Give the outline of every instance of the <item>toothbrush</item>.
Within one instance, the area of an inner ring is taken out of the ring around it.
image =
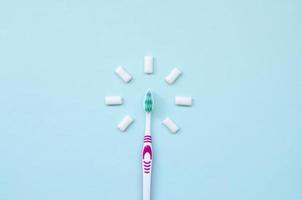
[[[153,101],[152,94],[149,90],[145,96],[144,104],[144,108],[146,113],[146,121],[145,130],[144,143],[142,153],[142,160],[143,180],[143,200],[150,200],[151,198],[151,181],[152,161],[153,156],[152,147],[151,124],[151,114],[153,107]]]

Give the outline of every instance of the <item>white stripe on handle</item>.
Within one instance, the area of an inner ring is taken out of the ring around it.
[[[143,180],[143,200],[150,200],[151,198],[151,181],[152,163],[153,154],[152,149],[152,139],[151,135],[145,135],[144,140],[144,144],[142,154],[142,162]]]

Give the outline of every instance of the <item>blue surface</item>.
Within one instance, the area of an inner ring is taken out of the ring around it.
[[[153,200],[205,199],[210,200],[302,200],[302,96],[301,92],[302,84],[302,2],[298,0],[264,0],[248,1],[244,0],[184,1],[82,1],[58,0],[54,1],[14,0],[0,2],[0,200],[77,200],[122,199],[141,200],[141,176],[140,153],[142,145],[144,121],[142,99],[147,87],[155,92],[156,109],[154,113],[154,143],[155,155],[153,177]],[[134,77],[134,81],[127,85],[122,83],[113,73],[117,65],[124,65]],[[143,56],[152,53],[156,59],[155,75],[143,75]],[[185,72],[175,85],[169,87],[163,79],[175,65]],[[181,126],[181,132],[175,136],[171,134],[159,123],[168,115]],[[174,95],[190,95],[194,97],[194,106],[190,108],[176,107],[173,103]],[[120,133],[115,126],[126,114],[132,115],[136,120],[126,133]],[[117,107],[106,107],[103,102],[106,95],[122,95],[125,99],[125,105]]]

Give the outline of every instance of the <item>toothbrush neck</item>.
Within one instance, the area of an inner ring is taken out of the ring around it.
[[[146,113],[146,122],[145,131],[145,135],[151,135],[151,113]]]

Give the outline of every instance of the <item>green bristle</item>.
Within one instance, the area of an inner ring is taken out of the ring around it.
[[[153,104],[151,92],[149,91],[146,96],[145,101],[145,111],[149,113],[150,112],[152,111],[152,106]]]

